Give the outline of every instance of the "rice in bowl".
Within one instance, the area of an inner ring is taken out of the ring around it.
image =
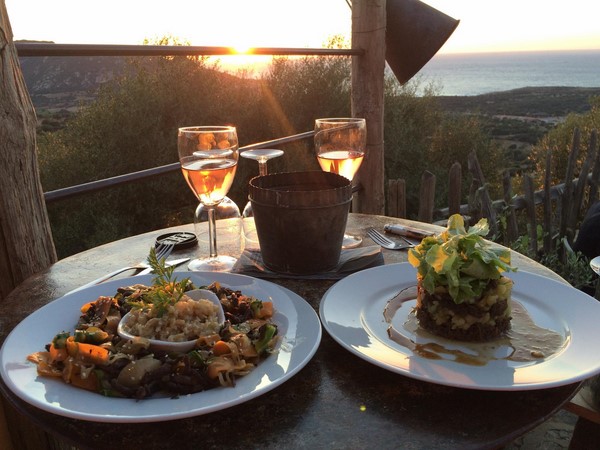
[[[218,317],[218,306],[207,300],[193,300],[185,295],[182,299],[159,310],[152,305],[146,308],[132,309],[122,324],[123,331],[143,338],[174,342],[181,342],[193,340],[199,337],[219,333],[220,325]]]

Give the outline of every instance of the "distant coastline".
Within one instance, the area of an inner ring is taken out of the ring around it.
[[[530,86],[514,89],[470,96],[436,96],[443,109],[451,112],[475,114],[480,114],[489,116],[526,117],[542,120],[549,123],[556,122],[572,113],[581,114],[588,112],[591,108],[590,98],[600,97],[600,87],[531,86]]]
[[[492,53],[454,54],[438,54],[420,71],[418,76],[422,85],[433,84],[441,96],[468,96],[502,92],[525,87],[574,87],[589,88],[600,87],[600,49],[594,50]]]

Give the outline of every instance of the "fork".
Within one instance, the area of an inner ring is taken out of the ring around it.
[[[107,274],[88,283],[74,290],[69,292],[69,294],[101,283],[123,272],[130,270],[134,270],[145,269],[149,267],[147,259],[145,259],[134,265],[123,267]],[[167,244],[161,243],[156,246],[156,256],[158,260],[165,259],[170,255],[174,247],[174,244]]]
[[[398,243],[391,240],[373,228],[369,228],[367,231],[367,235],[376,243],[382,247],[391,250],[401,250],[414,247],[414,244],[400,236],[399,238],[403,240],[406,243]]]

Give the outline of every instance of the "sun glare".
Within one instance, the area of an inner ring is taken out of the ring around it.
[[[230,48],[236,54],[240,55],[251,54],[252,52],[252,47],[249,46],[244,44],[240,44],[242,45],[236,45]]]
[[[223,69],[231,73],[235,73],[241,70],[250,76],[260,76],[269,66],[272,60],[271,55],[237,54],[212,56],[210,60],[217,63]]]

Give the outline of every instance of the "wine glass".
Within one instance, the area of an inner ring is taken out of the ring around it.
[[[280,156],[285,152],[279,149],[254,149],[252,150],[247,150],[240,153],[242,157],[255,160],[258,162],[259,172],[259,176],[267,175],[267,161]],[[258,238],[254,221],[251,203],[249,200],[244,208],[242,215],[243,219],[243,225],[245,241],[245,246],[250,246],[259,247]]]
[[[226,246],[228,250],[233,249],[237,252],[241,252],[242,248],[242,216],[239,208],[233,200],[226,196],[217,206],[215,216],[217,233],[219,237],[219,248]],[[208,212],[207,207],[200,202],[194,214],[194,223],[195,233],[199,242],[207,245],[210,241],[206,224],[208,221]]]
[[[235,257],[217,254],[216,220],[216,207],[224,199],[232,184],[237,167],[238,157],[238,141],[236,128],[232,126],[197,126],[179,128],[178,137],[178,151],[183,175],[192,191],[206,209],[208,216],[209,246],[209,257],[194,259],[187,268],[194,271],[230,271],[236,261]]]
[[[322,170],[339,174],[352,181],[364,158],[366,150],[366,120],[361,118],[324,118],[315,120],[315,149],[318,161]],[[353,248],[361,245],[362,237],[345,234],[341,248]]]

